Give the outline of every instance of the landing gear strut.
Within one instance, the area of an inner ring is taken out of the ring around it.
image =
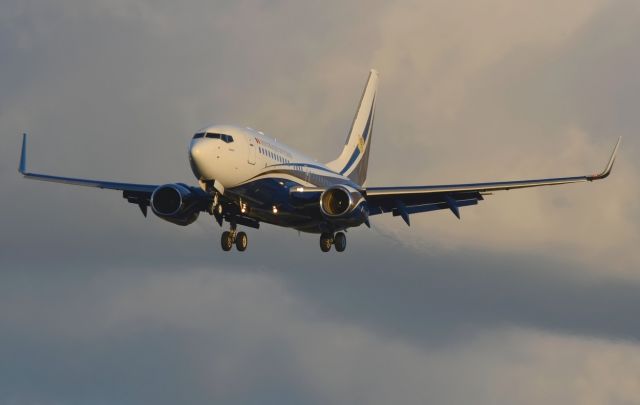
[[[334,235],[331,233],[326,232],[321,234],[320,239],[320,247],[323,252],[327,252],[330,251],[332,245],[335,245],[336,252],[343,252],[346,248],[346,237],[343,232],[339,232]]]
[[[223,231],[221,238],[221,246],[224,251],[230,251],[235,243],[237,250],[241,252],[245,251],[248,245],[248,237],[246,233],[241,231],[237,233],[237,228],[235,224],[232,224],[230,231]]]

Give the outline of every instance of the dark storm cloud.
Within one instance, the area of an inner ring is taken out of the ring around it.
[[[163,252],[169,242],[158,240],[154,243],[133,241],[129,247],[110,248],[104,252],[87,255],[80,252],[73,258],[49,251],[36,259],[27,258],[34,253],[27,250],[19,260],[46,268],[47,280],[59,278],[65,281],[78,272],[56,264],[47,266],[47,262],[71,262],[73,267],[94,268],[86,277],[102,272],[119,273],[114,268],[127,268],[133,263],[144,268],[153,268],[160,273],[180,273],[180,269],[203,268],[215,273],[221,268],[244,274],[271,274],[280,278],[298,299],[314,303],[325,317],[374,329],[380,333],[408,339],[415,344],[434,344],[462,339],[473,330],[518,325],[571,334],[581,334],[600,338],[640,340],[640,329],[634,321],[635,309],[640,303],[640,284],[626,280],[587,277],[583,264],[522,254],[516,255],[505,252],[498,256],[477,251],[420,253],[402,246],[398,240],[391,243],[381,238],[366,239],[362,231],[351,236],[359,239],[350,244],[351,255],[326,258],[314,249],[308,249],[302,254],[283,255],[278,246],[314,243],[315,238],[278,235],[279,243],[270,242],[271,236],[251,235],[255,242],[251,253],[241,257],[218,254],[214,238],[208,235],[201,240],[186,238],[190,248],[182,247]],[[20,274],[34,272],[30,267],[6,261],[4,266],[21,269],[5,275],[20,279]]]
[[[306,260],[292,258],[285,263],[273,257],[268,268],[261,265],[270,252],[260,251],[241,266],[227,259],[190,251],[192,261],[134,264],[116,263],[113,268],[81,264],[29,267],[11,266],[15,270],[3,274],[0,305],[13,309],[0,315],[2,359],[0,391],[19,402],[90,402],[96,398],[124,403],[172,403],[186,397],[195,404],[213,400],[236,403],[285,400],[311,402],[325,397],[309,379],[316,372],[324,372],[321,358],[331,358],[342,347],[332,339],[356,339],[347,331],[357,328],[382,341],[369,352],[369,344],[359,334],[352,351],[343,354],[354,356],[362,349],[371,361],[380,361],[399,341],[421,349],[417,352],[466,352],[479,333],[521,325],[568,335],[635,341],[640,333],[634,321],[639,287],[635,284],[616,282],[585,282],[559,276],[568,266],[530,257],[524,265],[522,257],[493,259],[474,252],[465,257],[422,255],[400,248],[394,257],[380,253],[371,255],[371,265],[350,257],[317,264],[316,254],[309,254]],[[449,398],[455,385],[431,386],[444,371],[427,360],[416,372],[415,378],[425,378],[431,392]],[[390,388],[398,383],[384,366],[379,371]],[[359,255],[372,247],[381,252],[384,247],[376,244],[352,246]],[[353,365],[365,381],[377,381],[368,368],[360,369]],[[366,391],[358,391],[354,398],[366,397]],[[320,385],[329,391],[333,384]],[[499,346],[497,353],[509,349]],[[410,366],[404,359],[402,369]]]

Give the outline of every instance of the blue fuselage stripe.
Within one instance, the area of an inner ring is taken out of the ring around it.
[[[360,153],[360,151],[356,146],[356,148],[350,159],[343,170],[339,173],[342,175],[350,168],[358,157]]]

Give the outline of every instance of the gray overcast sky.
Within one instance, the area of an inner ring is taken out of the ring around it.
[[[640,300],[640,180],[638,163],[640,122],[640,3],[631,0],[449,1],[249,1],[3,0],[0,4],[0,316],[0,402],[11,404],[272,403],[463,404],[628,404],[640,402],[640,324],[636,321]],[[381,74],[369,176],[369,185],[423,184],[585,174],[601,169],[618,135],[625,139],[612,177],[604,182],[546,189],[499,193],[462,212],[462,222],[445,211],[413,217],[411,229],[396,218],[374,218],[373,230],[352,229],[346,254],[321,254],[315,236],[272,227],[250,232],[250,249],[244,254],[221,254],[218,226],[206,215],[186,229],[143,215],[117,193],[24,181],[16,172],[21,131],[30,131],[29,166],[34,171],[136,182],[193,182],[185,150],[192,132],[210,122],[254,126],[324,162],[334,158],[343,142],[367,73],[374,66]]]

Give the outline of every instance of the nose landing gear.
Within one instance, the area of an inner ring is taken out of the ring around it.
[[[343,232],[339,232],[334,235],[330,233],[326,232],[321,234],[320,239],[320,247],[323,252],[327,252],[330,251],[332,245],[334,245],[337,252],[343,252],[346,248],[346,236]]]

